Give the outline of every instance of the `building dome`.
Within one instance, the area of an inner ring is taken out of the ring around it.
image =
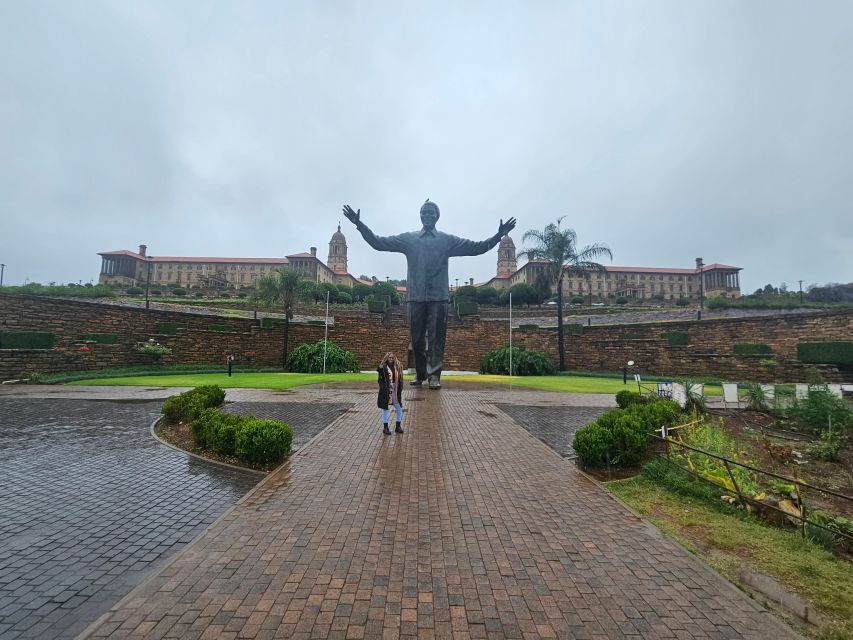
[[[327,265],[330,269],[336,272],[347,272],[347,248],[345,236],[341,231],[340,222],[335,233],[334,232],[329,243],[329,255]]]
[[[509,235],[505,235],[501,240],[498,249],[497,277],[508,277],[515,273],[517,269],[516,250],[513,240]]]
[[[509,235],[505,235],[500,241],[500,248],[510,248],[514,249],[515,247],[514,243],[512,239]]]

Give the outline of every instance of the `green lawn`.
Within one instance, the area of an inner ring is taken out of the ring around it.
[[[229,378],[226,373],[203,374],[150,375],[129,377],[103,378],[74,381],[67,383],[73,385],[102,386],[109,385],[123,386],[170,387],[193,387],[203,385],[218,385],[223,388],[235,388],[286,389],[298,386],[324,383],[375,380],[377,374],[358,374],[346,373],[324,374],[274,373],[236,373]]]
[[[94,385],[188,387],[210,384],[215,384],[225,388],[247,388],[284,389],[304,385],[324,383],[375,380],[375,374],[312,374],[239,372],[230,378],[224,373],[195,374],[143,375],[138,376],[76,380],[67,384],[80,385]],[[579,376],[539,376],[513,377],[489,375],[445,376],[444,383],[465,382],[492,383],[567,393],[582,393],[613,394],[624,389],[637,390],[633,380],[626,385],[619,379]],[[719,386],[706,386],[706,394],[711,395],[721,395]]]
[[[813,542],[803,539],[796,530],[773,527],[741,512],[725,513],[700,499],[693,499],[678,495],[642,476],[631,479],[606,483],[606,488],[665,532],[671,535],[733,582],[737,584],[741,570],[752,569],[769,575],[810,602],[831,621],[830,627],[834,633],[824,630],[826,638],[852,637],[848,633],[853,632],[853,572],[850,561],[836,556]]]

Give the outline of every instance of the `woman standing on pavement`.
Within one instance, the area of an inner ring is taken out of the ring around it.
[[[402,418],[402,400],[403,370],[402,365],[393,352],[387,352],[377,368],[379,388],[377,406],[382,410],[381,415],[383,426],[383,433],[387,435],[391,434],[388,424],[389,420],[389,406],[393,406],[396,416],[396,425],[395,432],[399,434],[404,433],[401,426]]]

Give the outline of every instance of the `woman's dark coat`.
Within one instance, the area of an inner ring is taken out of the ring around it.
[[[389,401],[390,397],[389,382],[390,377],[387,364],[377,368],[379,389],[377,402],[377,406],[382,409],[389,409]],[[402,390],[403,384],[402,376],[399,376],[396,389],[397,401],[402,407]]]

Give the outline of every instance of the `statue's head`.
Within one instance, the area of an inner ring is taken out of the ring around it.
[[[440,211],[438,206],[433,202],[427,199],[420,209],[420,215],[422,223],[425,229],[431,230],[435,227],[436,223],[440,216]]]

